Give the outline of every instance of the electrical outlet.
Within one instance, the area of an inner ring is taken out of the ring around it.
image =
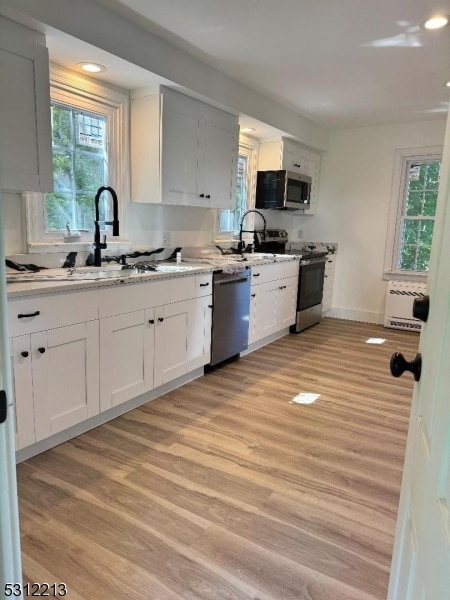
[[[171,232],[169,231],[163,231],[162,234],[162,241],[161,243],[162,247],[167,247],[171,246]]]

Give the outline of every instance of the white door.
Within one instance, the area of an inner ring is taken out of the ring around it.
[[[210,118],[206,119],[204,132],[205,136],[205,169],[204,173],[206,206],[213,208],[232,209],[235,202],[235,189],[233,185],[233,177],[236,167],[237,154],[235,150],[238,133],[238,128],[230,120],[229,115],[216,115]]]
[[[450,596],[450,328],[450,272],[448,259],[450,246],[450,122],[449,118],[441,170],[441,179],[428,285],[430,300],[430,312],[428,320],[422,329],[419,351],[422,355],[422,375],[414,390],[396,535],[388,596],[389,600],[448,600]]]
[[[101,319],[100,324],[100,346],[102,350],[100,356],[100,403],[102,411],[125,402],[146,392],[153,389],[154,337],[155,323],[154,308],[147,309]]]
[[[99,321],[91,321],[31,334],[31,350],[36,441],[42,440],[99,414]]]
[[[187,341],[189,306],[189,301],[182,301],[176,303],[155,307],[155,345],[154,378],[155,387],[162,385],[185,374],[187,369]]]
[[[14,422],[12,402],[12,389],[9,357],[5,277],[2,202],[0,196],[0,390],[6,390],[8,408],[6,421],[0,424],[0,588],[2,595],[7,583],[22,583],[22,578],[20,547],[20,538],[18,516],[15,459]]]

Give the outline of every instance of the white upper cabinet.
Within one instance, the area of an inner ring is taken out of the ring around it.
[[[10,191],[22,191],[45,192],[52,191],[53,185],[50,108],[50,89],[48,53],[43,35],[12,21],[0,17],[0,172],[1,188]]]
[[[314,214],[317,210],[317,201],[320,163],[320,154],[312,150],[310,150],[289,139],[282,138],[275,140],[261,141],[259,148],[258,165],[258,170],[287,170],[310,176],[312,180],[311,188],[310,207],[303,210],[303,214]]]
[[[214,208],[231,208],[234,204],[239,133],[237,117],[167,88],[162,88],[156,93],[133,92],[131,104],[131,193],[133,202],[156,203]]]

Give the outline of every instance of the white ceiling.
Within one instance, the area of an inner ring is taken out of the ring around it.
[[[450,0],[276,0],[130,0],[98,0],[102,4],[155,33],[197,58],[269,97],[326,127],[347,127],[415,121],[446,117],[450,90],[445,84],[450,78],[450,26],[438,31],[425,31],[420,26],[426,18],[437,12],[450,13]],[[83,60],[98,60],[109,67],[104,79],[126,88],[138,87],[161,81],[150,73],[53,30],[48,30],[47,40],[52,60],[70,67]]]

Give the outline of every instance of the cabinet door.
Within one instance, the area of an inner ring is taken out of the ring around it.
[[[154,309],[147,309],[106,318],[100,320],[100,407],[102,411],[127,401],[154,388],[153,387],[154,344]]]
[[[188,319],[189,311],[189,300],[176,303],[155,307],[155,350],[154,373],[154,383],[155,387],[159,386],[172,380],[186,373],[187,353]]]
[[[248,341],[249,345],[257,341],[261,338],[261,334],[259,325],[260,319],[259,312],[260,314],[260,308],[261,286],[252,286],[251,289],[250,302],[249,325],[249,334]]]
[[[283,144],[283,169],[285,169],[302,174],[307,174],[308,170],[308,151],[295,144],[285,141]]]
[[[325,313],[329,311],[332,307],[332,296],[334,277],[334,256],[328,256],[327,261],[325,265],[325,269],[324,284],[322,306],[322,312]]]
[[[0,17],[0,102],[0,140],[2,160],[1,171],[2,189],[14,191],[53,191],[50,110],[50,92],[48,58],[48,52],[44,45],[35,42],[38,38],[43,40],[42,35],[18,24]]]
[[[35,443],[36,439],[35,430],[32,370],[30,335],[23,335],[11,339],[12,376],[13,383],[14,405],[16,424],[16,448],[20,449]]]
[[[93,321],[37,333],[31,335],[31,348],[36,437],[37,442],[83,421],[99,413],[99,321]]]
[[[204,188],[207,205],[211,208],[233,209],[235,201],[235,186],[238,150],[236,142],[238,137],[237,119],[229,115],[225,114],[206,118],[204,131],[205,137],[205,153]]]
[[[294,324],[296,316],[296,306],[298,282],[298,278],[290,278],[285,280],[281,280],[279,283],[279,288],[277,298],[277,310],[278,330],[280,330],[290,326],[290,325]]]
[[[205,202],[204,179],[204,159],[203,136],[201,139],[201,131],[203,127],[203,118],[200,112],[188,101],[184,104],[171,98],[170,100],[164,100],[163,110],[161,167],[162,179],[162,201],[169,204],[199,206],[204,206]]]
[[[190,300],[188,324],[187,345],[187,373],[210,362],[211,350],[211,333],[212,311],[212,296],[210,295]]]
[[[258,332],[258,339],[263,338],[277,331],[278,327],[277,310],[277,304],[280,281],[272,281],[259,286],[261,288],[259,301],[260,305],[258,320],[256,327]]]

